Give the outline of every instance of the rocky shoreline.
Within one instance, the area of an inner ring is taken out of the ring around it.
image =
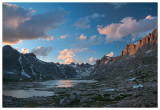
[[[66,88],[63,87],[59,88],[51,88],[46,91],[52,91],[56,94],[52,96],[42,97],[21,98],[14,98],[10,96],[4,96],[3,94],[3,108],[10,107],[53,107],[57,108],[62,107],[109,107],[157,107],[157,93],[158,95],[157,88],[157,81],[153,80],[149,82],[143,82],[143,88],[142,86],[138,86],[134,88],[133,89],[133,85],[136,85],[136,79],[132,80],[128,81],[130,82],[125,82],[125,81],[118,84],[111,84],[104,81],[106,80],[88,84],[84,83],[80,83],[72,87]],[[123,85],[123,88],[120,86]]]

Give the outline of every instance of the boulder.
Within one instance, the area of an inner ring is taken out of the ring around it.
[[[60,105],[67,105],[72,103],[72,101],[70,97],[66,97],[60,100]]]

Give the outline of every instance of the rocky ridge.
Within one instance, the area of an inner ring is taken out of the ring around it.
[[[56,79],[60,79],[77,78],[81,78],[90,74],[93,69],[93,66],[89,64],[76,64],[72,63],[68,65],[64,64],[55,63],[51,62],[50,63],[39,60],[36,56],[32,53],[23,54],[12,48],[11,46],[7,45],[3,47],[3,80],[39,80]]]
[[[117,61],[123,57],[131,56],[135,54],[138,54],[145,53],[145,51],[150,50],[156,46],[157,46],[158,42],[158,33],[156,28],[152,33],[148,34],[148,36],[146,36],[141,40],[137,41],[139,42],[135,44],[131,43],[128,45],[126,45],[125,49],[121,52],[120,56],[115,57],[111,57],[104,55],[104,57],[102,59],[98,60],[97,61],[95,65],[95,68],[98,68],[100,66],[104,66],[105,64],[109,64],[108,63]]]

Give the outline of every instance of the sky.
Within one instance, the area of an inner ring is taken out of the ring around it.
[[[105,55],[112,57],[120,56],[121,51],[123,51],[127,44],[131,43],[135,43],[147,35],[154,30],[157,26],[158,17],[157,16],[157,3],[28,3],[9,3],[3,3],[3,45],[11,45],[11,46],[24,54],[27,53],[32,53],[36,54],[37,58],[47,62],[57,62],[66,64],[70,64],[71,62],[78,63],[87,63],[94,64],[97,59],[101,59]]]

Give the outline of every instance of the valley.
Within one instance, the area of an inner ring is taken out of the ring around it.
[[[157,51],[158,41],[158,33],[156,28],[154,31],[141,40],[136,44],[131,44],[127,45],[120,55],[116,57],[109,57],[105,55],[102,59],[98,60],[95,65],[85,64],[76,64],[72,63],[68,65],[64,64],[54,63],[53,62],[49,63],[41,61],[36,57],[33,53],[25,54],[20,53],[8,45],[3,47],[3,107],[157,107],[158,105],[158,82],[158,69],[157,65],[158,61]],[[19,98],[5,95],[6,90],[31,90],[51,92],[54,94],[43,96],[23,97]],[[51,83],[56,81],[58,82],[62,80],[63,80],[68,82],[63,82],[62,86],[58,87],[58,83]],[[89,83],[91,80],[95,80],[93,82]],[[72,86],[73,82],[78,82],[73,85]],[[42,83],[45,82],[49,81],[49,83]],[[67,87],[63,85],[68,84]],[[87,80],[87,82],[84,81]]]

